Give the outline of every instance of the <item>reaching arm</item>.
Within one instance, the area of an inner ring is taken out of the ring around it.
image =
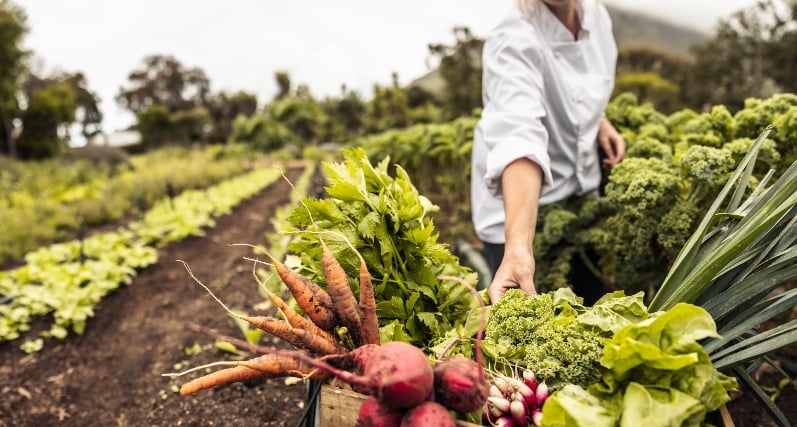
[[[535,295],[536,291],[533,280],[535,268],[532,246],[535,232],[540,192],[542,184],[542,171],[537,164],[525,157],[511,162],[505,169],[502,175],[502,190],[505,212],[505,250],[503,259],[488,290],[489,299],[494,303],[510,288],[519,288],[529,295]]]

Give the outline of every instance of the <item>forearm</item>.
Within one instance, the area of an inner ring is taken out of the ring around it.
[[[510,163],[505,169],[502,175],[502,190],[505,212],[505,254],[509,255],[521,253],[531,253],[537,219],[539,198],[542,184],[542,172],[539,166],[531,160],[523,158]]]

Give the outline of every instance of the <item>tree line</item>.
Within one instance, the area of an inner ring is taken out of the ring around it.
[[[474,36],[467,27],[456,27],[454,44],[429,44],[428,49],[443,87],[435,91],[414,83],[402,87],[395,72],[389,85],[375,84],[369,99],[341,84],[340,95],[318,99],[305,84],[294,84],[287,72],[275,72],[278,92],[272,99],[261,101],[252,92],[212,92],[210,79],[201,68],[186,66],[170,54],[156,54],[145,57],[137,68],[128,74],[126,85],[120,89],[114,100],[137,117],[133,127],[143,135],[139,151],[170,144],[220,143],[230,141],[244,142],[265,151],[287,147],[297,151],[326,142],[343,142],[365,135],[422,123],[437,123],[477,114],[481,106],[481,52],[484,41]],[[681,56],[648,48],[623,49],[619,55],[615,93],[634,92],[642,102],[651,102],[659,111],[670,112],[683,108],[699,110],[722,103],[731,111],[742,109],[747,98],[762,98],[778,92],[797,92],[797,3],[793,0],[764,0],[721,21],[710,39],[692,47],[692,56]],[[68,149],[68,129],[77,123],[86,139],[102,132],[102,113],[98,107],[99,101],[82,72],[62,72],[47,76],[37,75],[29,64],[31,53],[22,49],[22,41],[29,30],[24,10],[9,0],[0,0],[0,152],[13,158],[34,159],[49,158]]]

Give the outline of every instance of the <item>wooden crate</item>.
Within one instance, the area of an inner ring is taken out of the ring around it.
[[[349,389],[341,388],[326,384],[321,387],[319,406],[319,423],[320,427],[355,427],[360,407],[367,396],[353,391]],[[458,420],[455,424],[459,427],[480,427],[478,425]]]

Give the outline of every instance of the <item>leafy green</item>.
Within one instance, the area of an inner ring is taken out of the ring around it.
[[[718,336],[713,319],[703,308],[681,302],[669,310],[655,315],[643,321],[623,327],[607,342],[600,363],[605,368],[600,381],[585,389],[574,385],[553,393],[543,408],[543,426],[585,426],[597,419],[603,425],[636,426],[701,426],[707,412],[714,411],[731,399],[727,392],[737,387],[736,380],[717,371],[713,366],[710,358],[699,342],[706,338]]]
[[[351,279],[359,276],[359,259],[346,241],[350,242],[365,259],[374,286],[382,341],[401,340],[428,349],[444,338],[456,325],[464,322],[470,309],[476,307],[476,302],[467,289],[457,282],[438,280],[443,275],[461,277],[474,286],[477,280],[474,273],[468,267],[463,267],[445,244],[438,242],[438,234],[430,217],[440,209],[417,191],[406,172],[399,166],[394,166],[395,176],[389,174],[389,157],[373,166],[362,149],[343,150],[344,161],[323,163],[323,170],[328,184],[325,188],[329,197],[324,199],[305,198],[286,219],[293,225],[295,237],[287,249],[301,257],[302,273],[319,284],[324,284],[320,241],[322,237]],[[357,280],[349,279],[354,292],[358,291]]]
[[[568,288],[563,288],[530,298],[518,289],[509,289],[501,299],[491,307],[483,345],[487,357],[495,361],[530,369],[553,389],[560,388],[567,384],[578,384],[586,386],[598,380],[602,372],[600,364],[605,342],[619,329],[648,318],[647,310],[642,302],[642,294],[627,296],[621,292],[607,294],[591,307],[582,306],[582,301]]]

